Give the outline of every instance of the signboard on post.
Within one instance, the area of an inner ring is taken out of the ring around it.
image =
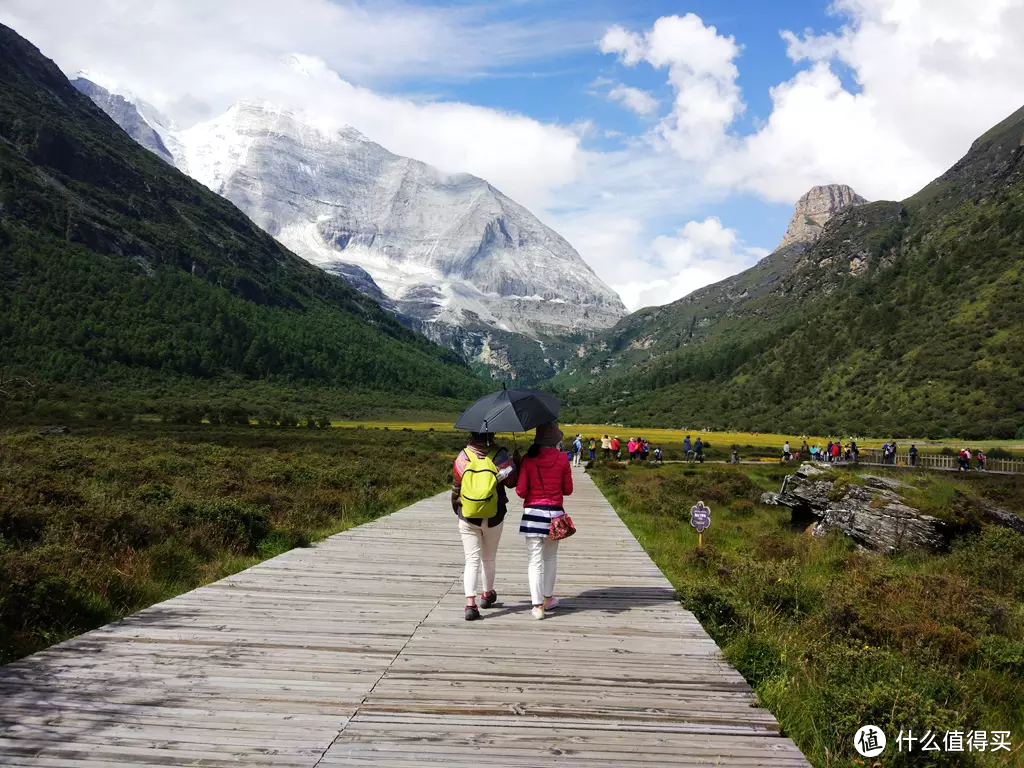
[[[710,527],[711,521],[711,509],[705,505],[703,501],[700,501],[691,508],[691,525],[697,529],[698,533],[698,550],[703,550],[703,531]]]

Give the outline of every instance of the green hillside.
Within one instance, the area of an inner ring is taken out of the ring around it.
[[[170,167],[136,143],[87,98],[76,91],[54,64],[9,28],[0,26],[0,372],[0,380],[17,376],[92,392],[168,387],[197,396],[208,386],[233,386],[322,387],[393,393],[396,399],[468,397],[485,387],[460,358],[410,331],[339,278],[328,275],[285,250],[230,203]]]
[[[697,292],[673,304],[636,313],[589,346],[589,354],[570,364],[554,385],[569,397],[571,418],[657,426],[693,426],[796,433],[987,437],[1024,437],[1024,110],[984,135],[951,170],[904,203],[880,202],[851,209],[829,222],[821,239],[812,245],[781,249],[747,272]]]

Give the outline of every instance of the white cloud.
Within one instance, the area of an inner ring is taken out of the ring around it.
[[[744,107],[736,82],[737,44],[693,16],[661,18],[643,35],[613,27],[601,44],[604,52],[617,53],[627,66],[645,61],[655,67],[669,67],[669,81],[676,93],[675,124],[664,123],[659,130],[682,160],[702,166],[704,179],[727,191],[752,191],[769,201],[792,202],[814,184],[844,182],[871,199],[900,199],[915,192],[955,162],[977,136],[1024,104],[1024,0],[835,0],[832,10],[846,21],[840,30],[823,34],[782,32],[789,57],[804,68],[771,90],[772,112],[756,131],[746,137],[729,134]],[[840,75],[848,72],[856,86],[845,85]]]
[[[902,0],[838,0],[833,7],[848,20],[839,32],[820,35],[783,33],[791,60],[810,63],[810,68],[772,90],[774,109],[765,127],[748,140],[722,178],[774,200],[789,200],[814,183],[837,180],[849,183],[868,198],[900,199],[914,193],[965,153],[972,140],[1024,104],[1024,0],[931,0],[925,3]],[[845,89],[837,76],[841,67],[849,68],[860,90]]]
[[[178,0],[162,3],[128,3],[118,0],[2,0],[0,19],[34,42],[67,72],[94,70],[119,87],[129,89],[185,126],[219,115],[239,99],[258,98],[318,116],[323,124],[349,124],[392,151],[428,162],[448,172],[469,172],[483,177],[526,206],[542,210],[554,189],[574,180],[582,163],[580,143],[585,124],[566,127],[543,123],[524,116],[457,102],[387,95],[369,87],[428,72],[433,81],[470,76],[529,59],[542,58],[594,39],[587,29],[565,22],[519,24],[488,21],[488,14],[470,6],[428,7],[392,2],[361,5],[320,0],[292,0],[284,13],[280,0]]]
[[[657,260],[653,266],[654,278],[635,280],[620,287],[620,294],[627,305],[633,309],[675,301],[702,287],[719,281],[756,264],[768,252],[763,249],[746,247],[740,240],[736,230],[724,227],[718,218],[710,217],[702,221],[690,221],[673,236],[659,236],[651,244]]]
[[[676,92],[673,110],[658,126],[657,134],[686,160],[702,160],[717,152],[725,140],[725,131],[744,109],[736,81],[739,73],[734,61],[741,51],[733,38],[719,35],[715,27],[706,26],[697,15],[690,13],[683,17],[675,16],[662,17],[642,36],[615,26],[607,32],[600,44],[601,52],[617,54],[624,65],[633,66],[643,61],[658,69],[668,69],[668,80]]]
[[[726,228],[717,217],[709,217],[702,221],[690,221],[670,236],[649,237],[647,224],[641,215],[623,215],[615,213],[615,206],[610,206],[603,214],[569,218],[561,223],[564,232],[616,291],[630,310],[672,302],[702,287],[717,282],[756,264],[769,251],[746,245],[734,229]]]
[[[609,90],[608,95],[609,100],[618,102],[631,111],[641,116],[647,116],[657,112],[659,101],[649,93],[641,89],[622,85],[617,85]]]

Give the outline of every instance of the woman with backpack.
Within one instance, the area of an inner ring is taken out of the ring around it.
[[[451,499],[453,509],[459,519],[459,529],[465,555],[464,578],[464,593],[466,597],[464,616],[467,621],[481,619],[478,607],[490,608],[498,599],[494,588],[497,551],[507,510],[507,494],[505,489],[515,487],[518,479],[518,451],[510,458],[506,449],[494,443],[495,435],[488,433],[472,433],[469,443],[456,457],[452,471],[453,479]],[[482,572],[483,590],[479,607],[476,598],[476,588]]]
[[[528,556],[528,575],[534,618],[543,619],[546,610],[552,610],[559,604],[554,592],[557,569],[558,541],[550,538],[552,520],[565,515],[564,497],[573,493],[572,471],[565,456],[554,448],[563,437],[557,423],[551,422],[537,427],[534,443],[520,463],[516,492],[524,500],[524,510],[519,532],[525,537]]]

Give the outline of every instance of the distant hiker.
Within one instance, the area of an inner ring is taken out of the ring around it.
[[[590,461],[594,461],[596,457],[596,441],[594,438],[590,438],[588,447],[589,453],[589,457]]]
[[[857,464],[859,453],[859,449],[855,441],[851,440],[850,446],[850,450],[853,463]]]
[[[634,461],[636,457],[636,452],[637,444],[635,438],[630,438],[627,444],[627,450],[629,457],[630,462]]]
[[[888,464],[889,448],[889,443],[887,442],[882,445],[882,464]]]
[[[791,447],[788,440],[784,442],[783,451],[783,462],[788,462],[792,459],[791,452]]]
[[[810,446],[810,453],[811,461],[814,462],[818,460],[819,456],[818,457],[819,450],[818,445]]]
[[[891,458],[890,464],[894,466],[896,465],[898,450],[898,445],[894,440],[890,446]]]
[[[603,453],[603,457],[605,460],[609,459],[611,455],[612,445],[612,441],[607,434],[603,436],[601,442],[601,446]]]
[[[840,460],[840,444],[837,440],[837,442],[833,443],[831,449],[831,461],[837,464]]]
[[[959,466],[959,471],[963,472],[968,470],[969,472],[971,455],[969,448],[965,448],[960,451],[958,460]]]
[[[831,461],[832,453],[833,443],[830,439],[827,444],[825,452],[825,461]]]
[[[543,619],[546,610],[551,610],[559,604],[554,592],[557,569],[558,541],[548,538],[552,520],[564,514],[564,497],[573,494],[573,483],[570,467],[559,452],[550,448],[560,440],[560,431],[557,423],[551,422],[537,428],[534,442],[520,464],[516,492],[524,501],[524,510],[519,532],[525,537],[528,557],[528,576],[532,602],[532,615],[537,619]]]
[[[701,437],[698,437],[694,445],[694,456],[697,461],[703,463],[704,459],[704,444]]]
[[[916,467],[917,465],[918,449],[916,448],[916,444],[912,444],[909,450],[909,462],[911,467]]]
[[[621,459],[621,442],[619,436],[614,436],[611,441],[611,449],[615,459],[617,460]]]
[[[648,461],[650,452],[650,446],[648,441],[642,439],[640,445],[640,460],[645,463]]]
[[[465,620],[480,619],[476,598],[476,587],[482,571],[483,587],[480,606],[489,609],[498,599],[494,589],[496,555],[507,510],[506,487],[515,488],[518,479],[517,464],[520,458],[518,452],[510,458],[507,450],[494,442],[495,436],[489,433],[472,433],[468,444],[458,455],[453,464],[451,501],[453,510],[459,519],[459,531],[463,545],[465,560],[464,572]]]
[[[800,451],[800,455],[806,456],[811,452],[806,439],[804,439],[801,446]]]
[[[573,443],[573,466],[580,466],[580,462],[583,449],[583,443],[580,435],[577,435]]]
[[[983,471],[985,470],[985,465],[987,457],[980,448],[976,453],[977,465],[978,470]]]
[[[729,463],[734,464],[740,464],[740,459],[739,452],[737,448],[733,448],[731,457]]]
[[[691,438],[688,434],[683,442],[683,446],[684,460],[688,461],[692,461],[692,447]]]
[[[663,464],[663,456],[661,446],[655,448],[654,453],[654,463],[659,465]]]

